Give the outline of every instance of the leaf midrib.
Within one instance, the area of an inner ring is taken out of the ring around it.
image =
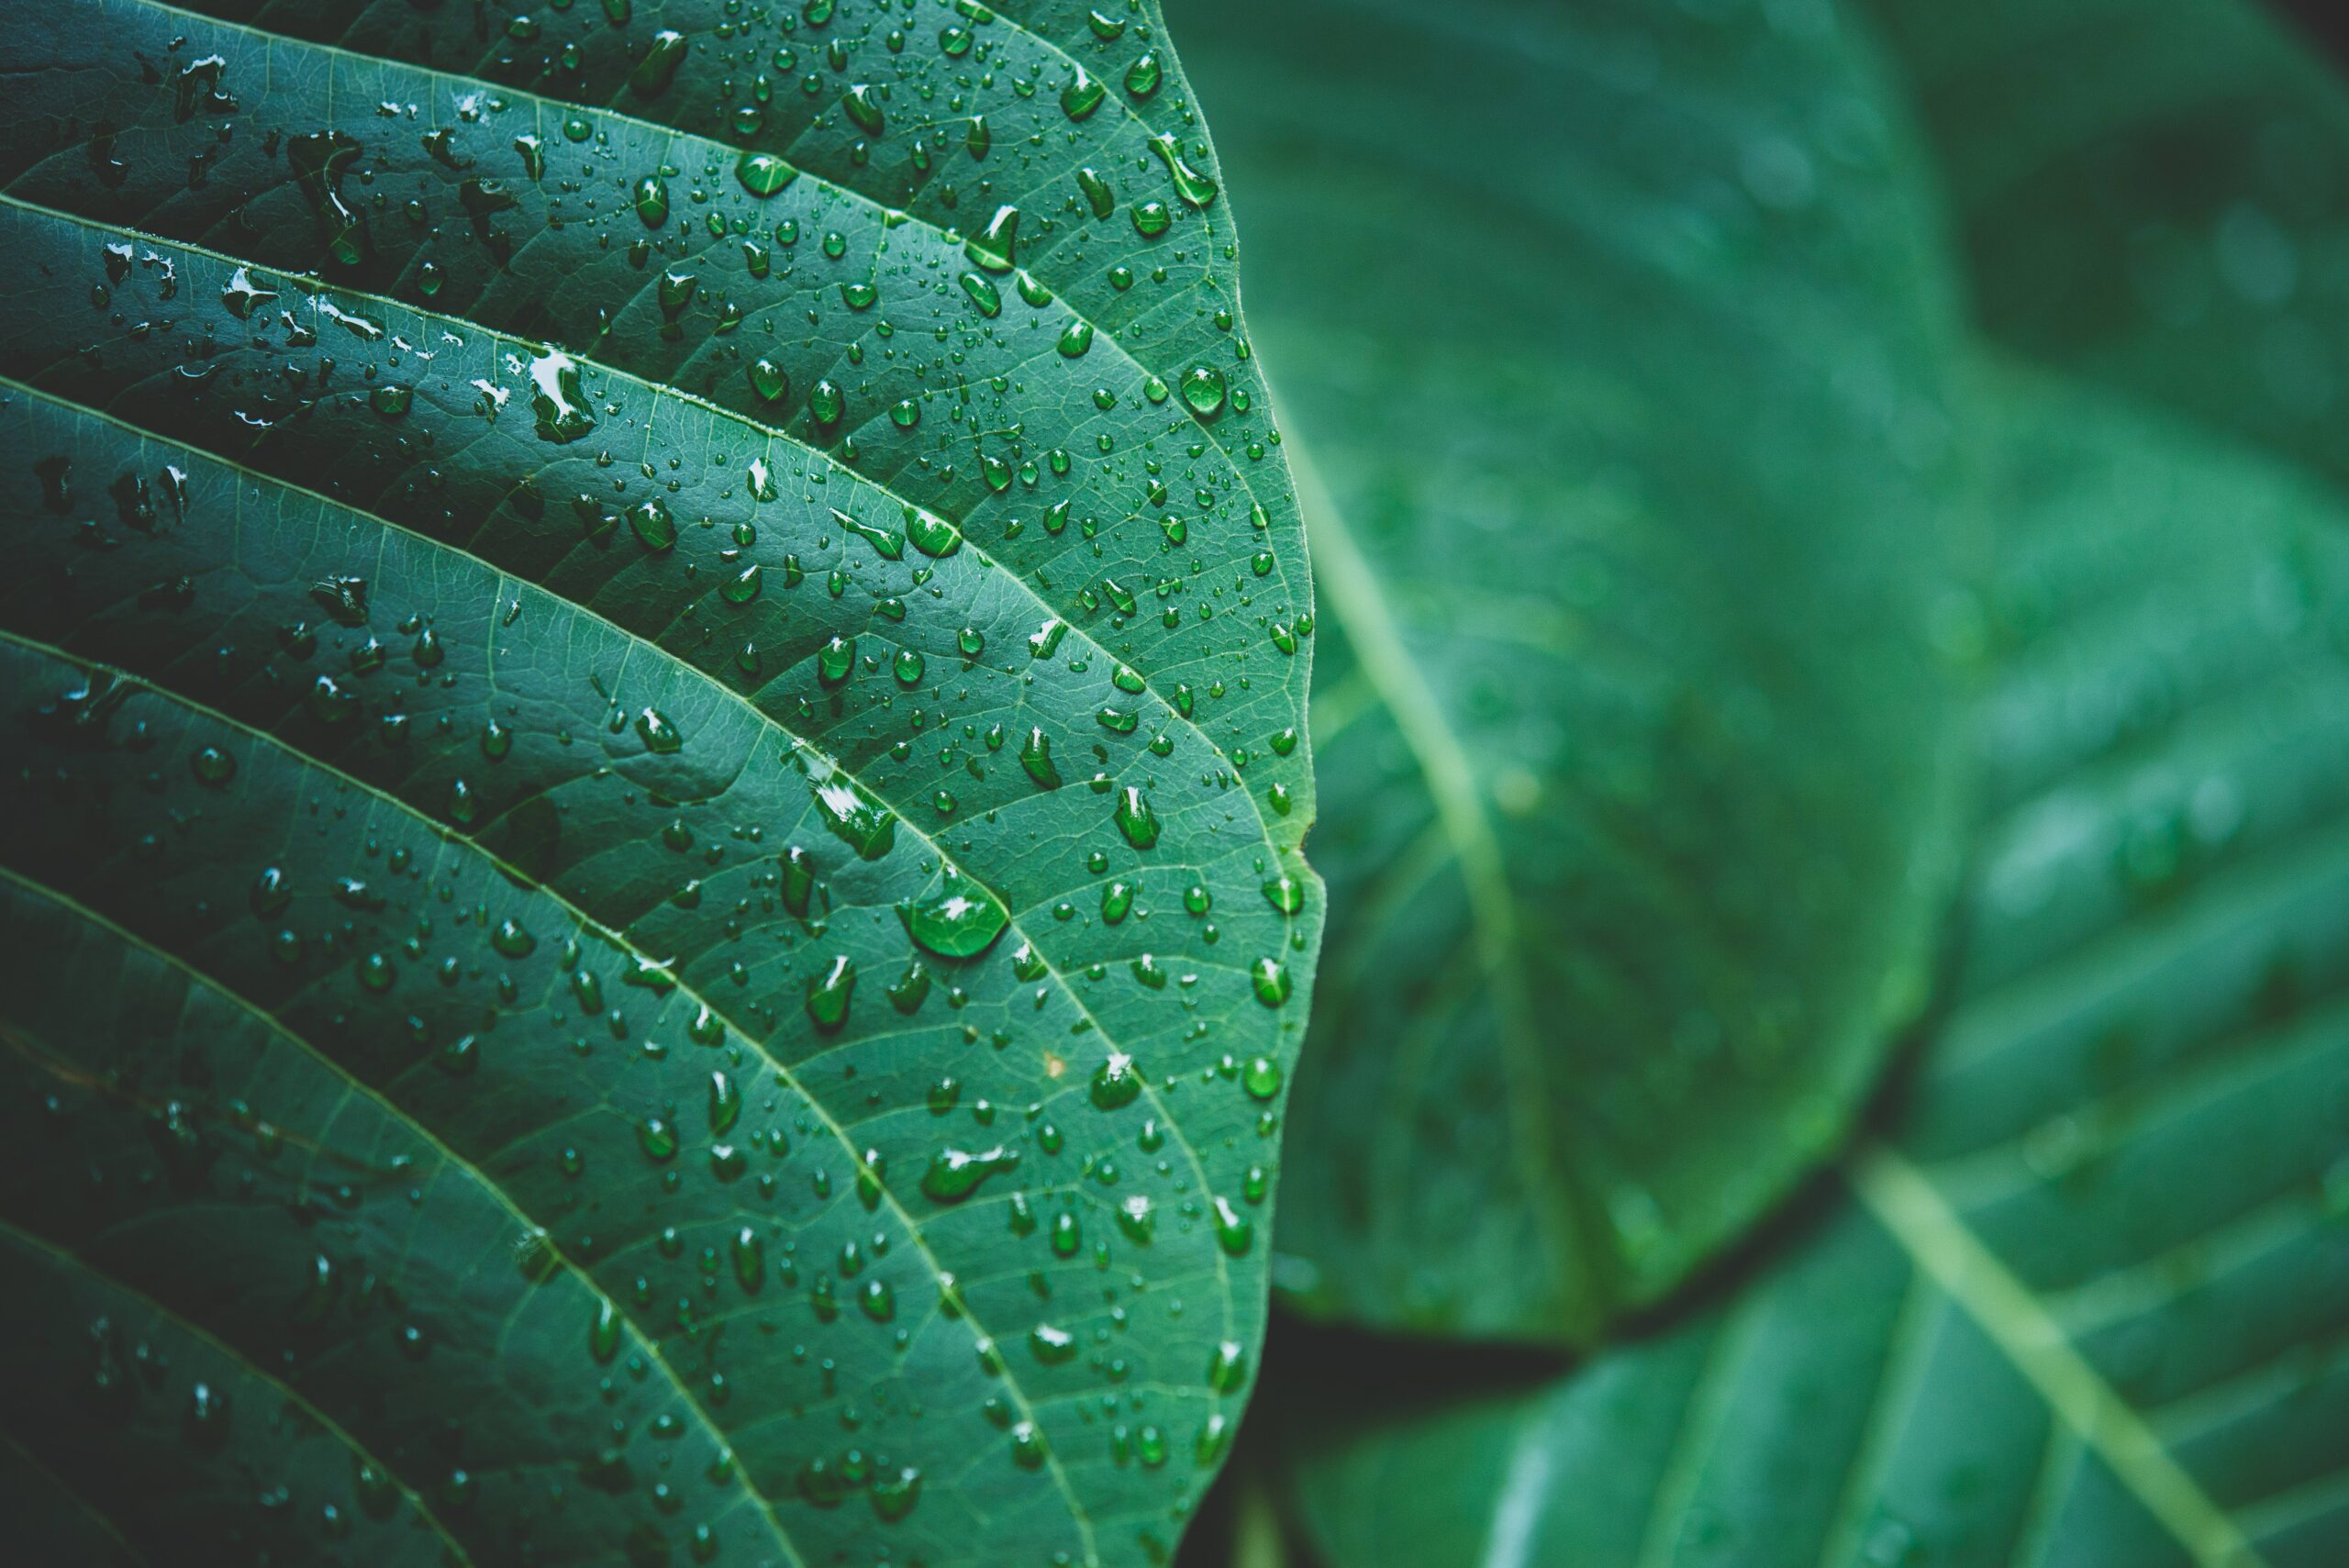
[[[1845,1182],[1875,1218],[1919,1268],[1987,1335],[2005,1359],[2026,1379],[2052,1412],[2192,1557],[2199,1568],[2268,1568],[2263,1555],[2166,1449],[2136,1411],[2083,1356],[2031,1291],[1948,1204],[1923,1172],[1886,1143],[1870,1141],[1845,1162]]]
[[[1480,962],[1495,984],[1506,1065],[1516,1090],[1508,1098],[1513,1161],[1559,1251],[1553,1284],[1570,1290],[1568,1272],[1578,1260],[1589,1267],[1602,1260],[1560,1194],[1576,1189],[1541,1114],[1547,1098],[1516,926],[1515,906],[1497,840],[1462,744],[1401,640],[1376,577],[1308,454],[1291,439],[1288,456],[1303,514],[1308,510],[1317,526],[1317,577],[1331,613],[1344,628],[1364,674],[1391,715],[1429,789],[1467,890]]]

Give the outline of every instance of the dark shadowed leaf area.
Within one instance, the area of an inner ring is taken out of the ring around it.
[[[2336,5],[2244,0],[1987,0],[1960,6],[1923,0],[1868,0],[1928,128],[1984,330],[2005,347],[2131,395],[2164,403],[2349,483],[2349,325],[2341,258],[2349,243],[2349,97],[2340,69],[2288,20],[2291,11],[2349,48],[2349,20]]]
[[[1315,629],[1299,516],[1238,300],[1231,204],[1156,6],[602,1],[532,6],[78,0],[5,6],[11,82],[0,97],[0,242],[11,272],[0,342],[0,1478],[13,1559],[46,1562],[1143,1564],[1166,1561],[1230,1444],[1260,1359],[1276,1142],[1311,991],[1322,891],[1298,852],[1315,802],[1301,729]]]
[[[1976,727],[1988,780],[1952,999],[1866,1140],[1832,1177],[1670,1315],[1578,1365],[1450,1358],[1379,1342],[1276,1343],[1289,1385],[1265,1396],[1285,1413],[1297,1520],[1322,1561],[1338,1565],[1799,1565],[2324,1568],[2349,1552],[2349,1385],[2339,1350],[2349,1305],[2349,515],[2321,485],[2198,431],[2072,390],[2019,379],[2002,384],[2002,550],[1986,599],[1998,673]]]
[[[1832,17],[1731,6],[1306,0],[1275,7],[1205,4],[1187,40],[1251,235],[1244,271],[1314,535],[1323,639],[1312,719],[1325,801],[1314,859],[1332,883],[1331,958],[1292,1118],[1278,1282],[1306,1311],[1381,1328],[1478,1338],[1576,1342],[1667,1292],[1832,1154],[1876,1082],[1891,1032],[1929,992],[1929,941],[1956,866],[1954,680],[1934,639],[1962,528],[1946,402],[1956,310],[1899,114]]]

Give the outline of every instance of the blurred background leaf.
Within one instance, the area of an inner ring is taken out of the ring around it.
[[[2349,479],[2349,97],[2339,70],[2282,16],[2249,0],[1868,0],[1912,89],[1947,191],[1982,330],[1999,344],[2133,396],[2165,403],[2348,483]],[[2349,31],[2339,7],[2307,7],[2338,34]]]
[[[2006,506],[1990,603],[2003,656],[1977,731],[1990,775],[1954,1000],[1869,1144],[1687,1309],[1571,1368],[1471,1364],[1366,1346],[1282,1343],[1284,1384],[1269,1394],[1306,1535],[1337,1568],[1572,1562],[1582,1568],[1810,1565],[2322,1568],[2349,1546],[2349,514],[2313,480],[2085,393],[2016,382],[2002,399]]]
[[[1865,47],[1827,7],[1312,0],[1266,6],[1199,3],[1184,42],[1251,235],[1247,295],[1315,539],[1321,643],[1312,720],[1325,796],[1314,860],[1331,882],[1330,970],[1290,1116],[1278,1280],[1307,1311],[1387,1329],[1536,1341],[1580,1340],[1670,1289],[1831,1154],[1875,1082],[1891,1029],[1928,995],[1927,941],[1957,862],[1954,675],[1928,644],[1946,599],[1965,484],[1946,411],[1958,326],[1929,187]]]
[[[1996,528],[1968,611],[1932,617],[1943,647],[1977,655],[1986,678],[1967,727],[1979,793],[1942,996],[1850,1153],[1690,1285],[1583,1357],[1425,1343],[1289,1319],[1273,1339],[1267,1387],[1223,1507],[1195,1543],[1242,1542],[1252,1565],[1694,1568],[1809,1563],[1946,1568],[2325,1568],[2349,1559],[2349,551],[2336,384],[2349,343],[2349,126],[2336,65],[2250,0],[1945,6],[1883,0],[1837,14],[1855,62],[1881,29],[1890,126],[1911,114],[1929,132],[1891,172],[1947,202],[1949,257],[1981,341],[1962,350],[1955,442]],[[1314,305],[1306,213],[1347,160],[1319,149],[1444,142],[1465,113],[1497,154],[1424,158],[1422,211],[1452,211],[1523,255],[1517,225],[1597,164],[1634,191],[1641,116],[1680,95],[1731,124],[1695,60],[1665,52],[1634,102],[1598,111],[1605,92],[1523,39],[1624,8],[1524,5],[1490,74],[1425,67],[1483,90],[1389,134],[1375,128],[1400,89],[1354,46],[1275,44],[1252,104],[1218,117],[1237,187],[1290,196],[1247,266],[1261,339],[1315,476],[1358,536],[1377,528],[1436,562],[1459,550],[1461,509],[1438,480],[1414,492],[1397,470],[1436,474],[1425,419],[1367,415],[1373,445],[1345,453],[1316,434],[1344,390],[1282,331]],[[1386,767],[1363,762],[1343,707],[1323,773],[1322,859],[1343,879],[1399,813]],[[1327,1073],[1353,1057],[1396,972],[1340,906],[1320,1004]],[[1281,1231],[1332,1292],[1319,1173],[1317,1113],[1371,1144],[1375,1112],[1343,1102],[1301,1112]],[[1662,319],[1567,320],[1552,382],[1644,341],[1690,352],[1697,294],[1664,289],[1639,300]],[[1565,496],[1575,450],[1552,438],[1540,456],[1481,452],[1484,485]],[[1607,296],[1629,246],[1560,250],[1543,284],[1575,303]],[[1317,74],[1321,131],[1259,132],[1283,104],[1265,81],[1304,60]],[[1642,905],[1635,884],[1530,882],[1627,934]],[[1700,442],[1621,442],[1613,449],[1639,484],[1668,484]],[[1499,1245],[1453,1288],[1519,1294],[1538,1255]],[[1815,7],[1720,0],[1651,13],[1796,26]],[[1478,281],[1511,329],[1477,357],[1544,341],[1500,284]],[[1210,106],[1243,68],[1228,36],[1197,53]],[[1449,1216],[1423,1208],[1410,1237],[1434,1259],[1460,1256]],[[1560,1090],[1574,1115],[1610,1088],[1578,1062]],[[1397,335],[1454,333],[1413,294]],[[1317,718],[1352,662],[1330,639]],[[1550,91],[1514,100],[1490,83],[1522,70]],[[1679,514],[1661,515],[1692,549],[1714,541]],[[1575,125],[1551,150],[1535,124]]]

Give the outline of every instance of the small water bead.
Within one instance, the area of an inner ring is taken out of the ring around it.
[[[648,550],[662,554],[674,548],[677,537],[674,517],[665,503],[657,497],[651,497],[629,509],[627,517],[632,532]]]
[[[721,1135],[730,1130],[739,1118],[742,1106],[740,1089],[725,1071],[712,1071],[709,1078],[707,1113],[712,1133]]]
[[[1223,410],[1227,397],[1227,382],[1221,371],[1208,365],[1197,365],[1184,373],[1179,384],[1184,401],[1200,419],[1212,419]]]
[[[856,643],[853,638],[835,636],[819,648],[816,656],[818,679],[826,687],[837,686],[848,680],[853,670],[856,658]]]
[[[763,402],[773,404],[787,399],[791,385],[790,378],[785,368],[770,358],[762,357],[749,365],[746,373],[751,391]]]
[[[846,414],[845,394],[838,384],[827,378],[818,380],[809,394],[808,407],[811,417],[820,426],[828,428],[839,424]]]
[[[648,706],[640,711],[634,721],[636,731],[649,751],[657,754],[674,754],[683,748],[685,740],[672,721],[656,709]]]
[[[918,685],[925,670],[925,660],[918,651],[905,648],[897,652],[893,661],[893,674],[900,684],[909,687]]]
[[[1247,1381],[1247,1356],[1243,1345],[1240,1341],[1228,1340],[1219,1342],[1211,1355],[1207,1373],[1207,1385],[1217,1393],[1236,1393]]]
[[[658,96],[669,87],[687,52],[687,41],[683,34],[672,29],[663,29],[655,33],[647,50],[629,75],[629,88],[638,97],[649,99]]]
[[[952,865],[942,867],[936,889],[922,898],[899,906],[899,912],[908,934],[917,944],[938,957],[963,961],[983,954],[1008,926],[1008,915],[1001,901]]]
[[[190,770],[198,781],[216,787],[225,785],[234,778],[239,766],[233,755],[220,747],[207,745],[197,750],[190,757]]]
[[[1218,1242],[1227,1254],[1235,1257],[1245,1255],[1252,1245],[1253,1230],[1252,1221],[1228,1199],[1219,1195],[1213,1198],[1211,1207]]]
[[[1241,1081],[1243,1090],[1253,1098],[1269,1101],[1277,1095],[1283,1081],[1282,1070],[1276,1062],[1266,1056],[1259,1056],[1251,1060],[1241,1071]]]
[[[1079,191],[1096,219],[1106,219],[1113,214],[1115,207],[1115,197],[1113,189],[1105,178],[1094,169],[1087,167],[1078,169],[1075,176]]]
[[[1250,970],[1252,986],[1258,1000],[1270,1008],[1280,1006],[1288,999],[1292,989],[1291,978],[1284,964],[1275,959],[1267,957],[1258,959]]]
[[[640,1121],[637,1129],[639,1145],[647,1158],[657,1162],[664,1162],[673,1159],[678,1151],[679,1143],[674,1126],[662,1117],[651,1117]]]
[[[835,955],[820,973],[808,979],[806,998],[806,1012],[820,1032],[834,1032],[844,1025],[849,1012],[857,973],[855,962],[846,954]]]
[[[720,584],[719,595],[725,602],[738,606],[752,602],[760,596],[763,585],[763,569],[759,563],[751,562]]]
[[[1266,881],[1263,885],[1263,891],[1269,904],[1283,915],[1295,916],[1302,911],[1305,896],[1303,885],[1299,881],[1285,874]]]
[[[1144,792],[1137,786],[1125,786],[1118,791],[1113,818],[1121,834],[1132,847],[1138,850],[1148,850],[1154,846],[1160,835],[1161,826],[1152,807]]]
[[[780,158],[767,152],[746,152],[737,161],[736,171],[738,180],[750,194],[761,199],[774,196],[788,187],[797,176],[797,171]]]
[[[1081,122],[1095,113],[1106,95],[1106,86],[1079,65],[1072,66],[1073,75],[1060,95],[1061,107],[1071,121]]]
[[[988,1176],[1016,1168],[1019,1162],[1018,1151],[1000,1146],[978,1152],[949,1148],[934,1154],[920,1181],[920,1191],[933,1201],[942,1204],[958,1203],[970,1195]]]
[[[1145,238],[1154,238],[1166,232],[1172,222],[1171,213],[1163,203],[1153,200],[1137,205],[1131,211],[1132,225],[1138,234]]]
[[[592,1358],[599,1363],[608,1363],[616,1357],[622,1337],[622,1320],[618,1307],[609,1298],[598,1296],[589,1332],[589,1346]]]
[[[664,181],[658,174],[649,174],[638,179],[632,189],[633,203],[640,218],[648,229],[658,229],[665,226],[671,210],[669,191]]]
[[[1016,265],[1017,239],[1020,213],[1016,206],[1006,205],[998,206],[983,229],[966,239],[963,252],[972,264],[985,272],[1000,274],[1011,272]]]
[[[1145,1085],[1141,1070],[1132,1058],[1125,1053],[1113,1051],[1095,1071],[1089,1084],[1089,1097],[1096,1106],[1104,1110],[1116,1110],[1130,1105],[1141,1095]]]
[[[841,95],[841,104],[851,121],[868,136],[878,137],[884,133],[885,122],[883,102],[884,88],[869,83],[853,84]]]
[[[999,291],[992,281],[978,272],[966,272],[959,275],[960,286],[983,317],[991,319],[999,316],[1003,307]]]
[[[732,1264],[738,1282],[746,1292],[756,1295],[766,1284],[765,1256],[763,1241],[751,1228],[745,1226],[738,1229],[729,1251]]]
[[[1159,89],[1163,76],[1163,67],[1155,50],[1145,50],[1131,62],[1124,77],[1124,86],[1127,93],[1136,100],[1147,100]]]
[[[1059,789],[1063,781],[1052,756],[1051,740],[1040,727],[1030,728],[1021,743],[1019,755],[1022,768],[1036,784],[1047,790]]]

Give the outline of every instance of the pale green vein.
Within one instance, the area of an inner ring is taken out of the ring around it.
[[[294,285],[307,305],[328,295],[381,312],[411,317],[424,328],[465,328],[482,338],[533,356],[537,350],[531,341],[480,326],[465,318],[440,315],[388,297],[301,277],[129,225],[105,225],[0,191],[0,206],[96,233],[129,234],[143,241],[229,265],[246,266],[273,280]],[[664,400],[743,429],[754,439],[780,442],[854,486],[867,489],[899,507],[917,505],[881,481],[852,468],[786,430],[766,425],[680,389],[645,380],[590,358],[573,355],[575,363],[637,390],[656,405]],[[1069,620],[1022,575],[997,561],[970,533],[963,533],[963,550],[1019,590],[1041,613],[1063,622],[1069,635],[1112,667],[1125,663],[1085,628]],[[1229,763],[1230,758],[1202,726],[1165,700],[1153,686],[1148,694],[1167,728],[1190,733],[1213,754]],[[1284,859],[1262,805],[1252,791],[1244,791],[1262,841],[1275,859]],[[617,626],[585,606],[561,599],[665,659],[676,659],[651,639]],[[223,453],[195,447],[218,462],[306,495],[302,486],[259,473]],[[0,384],[17,387],[72,409],[83,407],[1,375]],[[345,501],[328,501],[376,518],[377,515]],[[100,415],[127,428],[152,434],[111,416]],[[731,697],[743,702],[740,694],[720,685]],[[456,549],[440,540],[427,540],[440,548]],[[752,706],[765,724],[775,721]],[[400,527],[378,517],[386,528]]]
[[[2036,1296],[1976,1235],[1920,1170],[1887,1146],[1871,1143],[1846,1163],[1847,1181],[1879,1222],[1945,1293],[1978,1325],[2048,1404],[2056,1416],[2187,1551],[2199,1568],[2266,1568],[2266,1561],[2236,1525],[2167,1451],[2137,1413],[2080,1354]]]
[[[1706,1462],[1715,1448],[1726,1420],[1739,1365],[1760,1329],[1760,1312],[1738,1313],[1714,1331],[1690,1388],[1682,1400],[1678,1426],[1653,1491],[1633,1568],[1669,1568],[1677,1555],[1677,1546],[1686,1519],[1702,1480]]]
[[[395,533],[417,539],[432,549],[457,555],[495,575],[501,586],[507,584],[560,606],[626,640],[631,650],[641,648],[657,658],[674,662],[688,675],[747,712],[756,724],[787,740],[793,749],[851,778],[861,776],[735,691],[586,606],[507,573],[454,545],[432,539],[361,508],[253,471],[218,453],[204,452],[206,458],[262,484],[319,506],[366,517],[388,535]],[[1046,955],[1046,951],[1009,913],[1009,902],[997,895],[997,902],[1007,908],[1008,935],[1028,946],[1045,964],[1050,979],[1071,1006],[1111,1050],[1121,1050],[1118,1037],[1100,1022],[1063,972]],[[1144,1079],[1144,1095],[1162,1119],[1170,1140],[1185,1158],[1204,1192],[1210,1190],[1204,1160],[1153,1084]],[[108,414],[66,402],[40,390],[0,375],[0,387],[11,388],[81,417],[105,422],[145,440],[165,440]],[[942,843],[923,830],[907,812],[896,812],[902,828],[941,865],[950,866],[992,894],[995,890],[949,854]],[[1228,1264],[1219,1246],[1215,1253],[1222,1318],[1228,1335],[1234,1322],[1235,1296]],[[1262,840],[1276,859],[1280,854],[1267,834]],[[841,1141],[853,1159],[856,1151],[841,1129]],[[177,441],[164,443],[191,451]],[[239,506],[243,505],[242,490],[239,490]]]
[[[1468,757],[1398,630],[1382,588],[1310,457],[1293,438],[1288,443],[1291,469],[1314,548],[1317,578],[1330,614],[1342,625],[1365,674],[1386,704],[1421,773],[1462,870],[1480,963],[1493,986],[1507,1072],[1513,1085],[1508,1109],[1513,1151],[1528,1197],[1541,1210],[1560,1253],[1555,1262],[1560,1284],[1575,1263],[1594,1261],[1576,1244],[1581,1229],[1561,1202],[1561,1159],[1551,1140],[1545,1076],[1520,941],[1516,906],[1498,840]]]
[[[135,7],[188,18],[191,23],[236,33],[257,40],[271,58],[279,45],[377,70],[406,72],[438,82],[495,91],[505,100],[551,108],[564,102],[533,93],[499,86],[484,80],[380,56],[369,55],[340,45],[311,42],[273,34],[260,28],[164,4],[161,0],[127,0]],[[918,215],[892,207],[861,191],[803,169],[801,175],[836,195],[878,213],[887,223],[907,223],[928,232],[951,251],[961,244],[946,228]],[[740,150],[666,125],[608,109],[596,109],[598,114],[646,134],[689,146],[723,166],[731,166]],[[1072,317],[1096,328],[1097,338],[1131,370],[1147,377],[1154,373],[1111,331],[1085,317],[1062,298]],[[1248,466],[1234,460],[1219,431],[1203,432],[1219,454],[1243,494],[1260,503],[1264,498],[1250,481]],[[1275,570],[1284,587],[1288,587],[1287,563],[1276,562]],[[330,71],[326,79],[330,92],[333,77]]]
[[[287,1027],[274,1016],[179,957],[67,895],[0,864],[0,877],[161,962],[190,983],[255,1019],[265,1029],[327,1071],[344,1086],[345,1093],[377,1106],[390,1120],[435,1153],[444,1169],[461,1173],[528,1232],[536,1233],[560,1263],[598,1298],[604,1294],[585,1270],[557,1244],[551,1231],[518,1207],[495,1182],[382,1092],[354,1077],[328,1052]],[[618,1318],[628,1340],[639,1346],[722,1451],[730,1441],[687,1381],[626,1313]],[[738,1466],[737,1479],[768,1520],[773,1535],[794,1564],[807,1563],[774,1513],[772,1503]],[[312,1153],[349,1159],[321,1141],[312,1145]],[[128,1093],[93,1080],[91,1086],[101,1093]],[[0,639],[24,643],[22,639],[0,631]]]
[[[621,952],[649,963],[652,958],[621,932],[601,924],[555,889],[544,885],[474,842],[455,837],[395,796],[181,693],[159,687],[131,673],[73,656],[45,643],[0,628],[0,639],[77,667],[102,669],[206,720],[243,735],[262,751],[273,751],[416,823],[445,849],[457,847],[476,855],[513,884],[536,891],[581,929]],[[762,1036],[681,978],[675,987],[677,995],[725,1021],[775,1074],[777,1080],[803,1100],[831,1140],[859,1169],[863,1159],[852,1138],[826,1103],[807,1089],[785,1063],[768,1050]],[[878,1184],[882,1198],[935,1277],[951,1277],[922,1229],[886,1182]],[[1092,1520],[1076,1496],[1055,1446],[1047,1444],[1046,1465],[1089,1554],[1095,1548]],[[1002,1384],[1022,1419],[1036,1421],[1034,1408],[1017,1378],[1007,1370]],[[976,1340],[992,1339],[965,1302],[962,1319]]]

